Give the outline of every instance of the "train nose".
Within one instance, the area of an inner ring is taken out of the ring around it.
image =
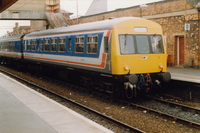
[[[160,79],[166,83],[170,81],[171,79],[171,74],[168,72],[163,72],[165,73],[160,73],[159,76]]]

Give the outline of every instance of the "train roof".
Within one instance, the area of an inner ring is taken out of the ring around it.
[[[26,37],[23,38],[32,38],[36,37],[52,35],[61,34],[76,32],[91,31],[95,30],[110,29],[115,25],[118,23],[119,23],[126,20],[135,19],[140,19],[142,18],[134,17],[123,17],[121,18],[117,18],[105,20],[99,21],[94,22],[86,23],[75,25],[64,27],[63,27],[52,29],[40,31],[30,33],[24,36]]]
[[[23,35],[21,34],[19,35],[10,36],[4,37],[0,37],[0,42],[7,42],[9,39],[9,41],[13,41],[20,40]]]

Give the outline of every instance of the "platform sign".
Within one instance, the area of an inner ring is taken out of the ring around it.
[[[184,28],[185,26],[185,30],[188,30],[189,32],[190,28],[190,24],[185,24]]]

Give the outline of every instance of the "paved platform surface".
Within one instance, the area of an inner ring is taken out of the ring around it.
[[[173,80],[188,81],[186,82],[200,83],[200,69],[188,68],[171,67],[170,67],[169,68],[168,66],[167,71],[170,72]]]
[[[98,124],[71,110],[52,100],[27,87],[4,75],[0,73],[0,133],[113,133],[111,131]]]

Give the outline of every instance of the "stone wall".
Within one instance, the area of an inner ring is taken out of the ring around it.
[[[97,14],[89,16],[84,16],[79,18],[79,23],[83,23],[104,20],[102,19],[107,19],[112,17],[116,18],[123,17],[140,17],[149,19],[158,23],[162,26],[163,30],[163,33],[166,39],[167,51],[170,56],[168,57],[170,58],[168,64],[175,66],[179,65],[178,54],[178,38],[180,37],[184,37],[184,64],[181,66],[188,67],[194,67],[199,68],[200,66],[200,61],[199,38],[200,36],[199,31],[200,33],[199,28],[200,24],[199,19],[199,14],[197,9],[195,8],[196,4],[189,4],[188,5],[187,0],[166,0],[164,1],[147,4],[147,7],[134,6],[132,7],[127,8],[119,9],[113,11]],[[190,30],[185,30],[185,24],[190,24]]]

